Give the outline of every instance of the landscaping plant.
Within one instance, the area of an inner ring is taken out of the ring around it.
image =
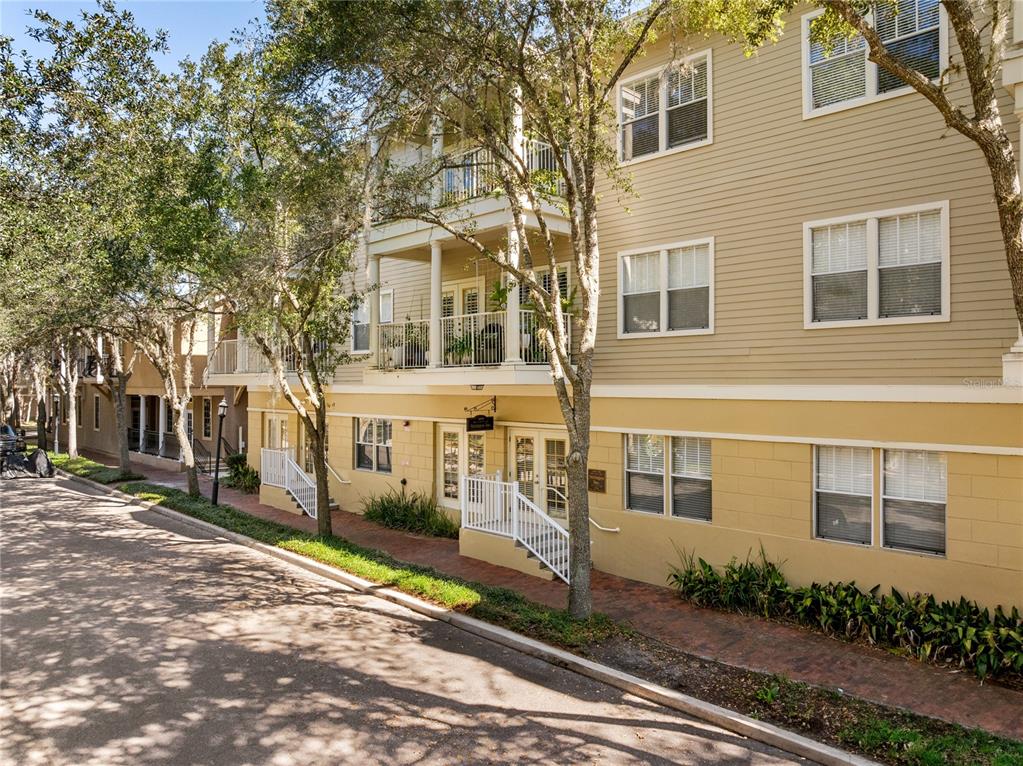
[[[249,494],[258,492],[260,481],[259,473],[248,464],[246,453],[235,453],[227,456],[226,463],[229,471],[229,475],[223,484]]]
[[[893,588],[889,594],[882,594],[878,585],[865,592],[852,583],[833,582],[796,587],[786,582],[779,565],[768,560],[762,548],[758,558],[749,557],[741,562],[734,559],[719,570],[692,553],[680,552],[681,565],[672,568],[668,581],[683,598],[698,605],[796,622],[829,634],[853,640],[862,639],[876,645],[898,649],[923,660],[970,668],[982,679],[997,674],[1023,674],[1023,619],[1015,605],[1008,613],[1000,606],[991,611],[965,599],[938,602],[931,594],[906,595]]]
[[[460,526],[438,507],[434,499],[424,492],[413,492],[409,494],[391,489],[383,495],[369,497],[363,501],[364,518],[387,527],[440,537],[457,539]]]

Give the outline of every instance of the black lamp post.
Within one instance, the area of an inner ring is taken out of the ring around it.
[[[215,468],[212,487],[211,500],[212,505],[218,505],[219,476],[221,457],[223,423],[227,412],[228,406],[226,399],[222,399],[218,406],[218,421]]]

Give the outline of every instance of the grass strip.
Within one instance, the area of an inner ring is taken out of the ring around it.
[[[263,542],[307,557],[365,579],[502,626],[519,633],[566,648],[579,648],[605,639],[614,633],[627,630],[604,615],[596,614],[586,621],[573,618],[566,611],[531,601],[510,589],[480,584],[444,575],[431,568],[399,561],[380,551],[363,547],[338,537],[322,537],[299,531],[285,525],[261,519],[226,505],[213,506],[204,498],[193,497],[182,491],[149,483],[130,483],[121,487],[122,491]]]
[[[139,480],[147,478],[143,475],[132,472],[123,472],[118,468],[105,465],[81,456],[73,458],[64,453],[56,453],[51,451],[47,453],[56,467],[74,475],[104,484],[111,484],[123,481]]]

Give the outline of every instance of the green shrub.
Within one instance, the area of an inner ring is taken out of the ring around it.
[[[762,548],[758,559],[732,560],[719,571],[692,553],[680,552],[681,566],[673,567],[668,580],[682,597],[698,605],[792,621],[815,628],[827,634],[853,639],[863,639],[877,645],[903,650],[921,659],[970,668],[981,678],[1002,673],[1023,674],[1023,619],[1015,605],[1008,614],[999,606],[993,612],[961,597],[958,601],[937,602],[930,594],[905,595],[893,588],[889,594],[881,594],[879,585],[864,593],[853,583],[832,582],[799,587],[788,585],[778,564],[768,561]]]
[[[446,515],[437,505],[434,499],[424,492],[415,492],[408,494],[390,489],[386,494],[371,497],[363,501],[364,518],[386,527],[435,536],[457,539],[459,530],[459,524]]]
[[[249,494],[258,492],[260,484],[259,473],[248,465],[246,453],[235,453],[227,456],[225,461],[229,471],[228,477],[223,481],[225,485]]]

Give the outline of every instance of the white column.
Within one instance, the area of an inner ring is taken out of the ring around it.
[[[378,331],[380,315],[379,306],[380,259],[378,255],[368,254],[367,261],[367,286],[370,288],[366,296],[369,306],[370,328],[369,345],[370,357],[373,361],[377,359]]]
[[[144,447],[145,429],[146,425],[146,405],[147,395],[140,395],[139,399],[140,401],[139,435],[138,442],[138,448],[139,452],[142,452]]]
[[[519,288],[517,284],[513,284],[507,295],[506,316],[505,363],[515,363],[521,361],[520,303],[519,298]],[[509,263],[517,267],[520,262],[520,246],[518,232],[514,225],[509,225],[507,229],[508,246],[507,250]]]
[[[442,341],[441,325],[442,309],[442,248],[440,242],[432,241],[431,246],[430,277],[430,314],[429,337],[429,363],[431,367],[440,367],[442,359],[441,351]]]
[[[509,142],[514,152],[526,162],[525,156],[524,112],[522,106],[522,97],[521,88],[517,86],[512,89],[511,95],[512,101],[511,108],[512,112]]]
[[[104,383],[103,368],[102,358],[104,353],[103,338],[101,335],[97,336],[96,349],[97,356],[96,361],[96,370],[95,374],[96,384],[100,385]]]
[[[435,163],[439,163],[444,151],[444,123],[441,115],[433,114],[430,121],[431,149],[431,160]],[[443,175],[441,171],[434,180],[431,190],[431,205],[436,208],[441,204],[443,192]]]
[[[165,434],[167,430],[167,400],[163,397],[159,397],[159,404],[158,429],[158,455],[164,457],[165,438]]]

